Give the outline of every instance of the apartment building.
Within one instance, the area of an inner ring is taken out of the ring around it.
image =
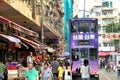
[[[114,41],[111,36],[110,39],[107,39],[106,36],[106,29],[105,29],[108,24],[114,24],[114,17],[117,16],[116,9],[114,6],[113,1],[111,0],[103,0],[102,3],[102,5],[95,5],[93,8],[93,14],[95,15],[91,15],[95,18],[98,18],[99,28],[99,51],[107,51],[108,52],[115,51]],[[114,27],[114,25],[111,26]]]
[[[41,35],[43,39],[44,37],[44,42],[45,44],[53,42],[53,43],[57,41],[58,42],[61,37],[62,39],[63,33],[63,4],[62,6],[63,0],[0,0],[0,16],[2,16],[9,19],[14,22],[36,32],[39,33],[39,37],[38,40],[41,41]],[[42,27],[43,25],[43,29]],[[43,30],[43,34],[42,32]]]

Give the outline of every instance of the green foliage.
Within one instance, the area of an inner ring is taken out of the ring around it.
[[[112,32],[116,33],[120,32],[120,23],[110,23],[112,24],[108,24],[106,27],[105,25],[106,29],[107,34],[108,33]]]

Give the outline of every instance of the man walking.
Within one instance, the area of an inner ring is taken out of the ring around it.
[[[5,70],[5,66],[1,61],[0,63],[0,80],[4,80],[4,75],[3,75]]]
[[[52,68],[53,78],[55,80],[57,80],[58,76],[58,72],[59,62],[58,63],[56,58],[54,58],[52,63],[51,64]]]
[[[26,75],[26,80],[38,80],[38,73],[35,68],[34,68],[32,63],[29,63],[28,65],[28,69],[26,70],[25,77]]]
[[[52,80],[52,72],[50,68],[47,67],[49,66],[46,62],[44,65],[44,68],[42,76],[42,80]]]

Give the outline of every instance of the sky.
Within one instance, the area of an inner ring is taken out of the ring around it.
[[[86,1],[85,8],[86,11],[90,11],[91,9],[94,5],[94,0],[78,0],[78,2],[79,6],[78,4],[79,10],[84,10],[84,1]],[[78,14],[79,12],[78,16],[80,17],[84,16],[80,14],[83,14],[83,11],[79,11]],[[86,12],[86,14],[90,14],[88,13]]]

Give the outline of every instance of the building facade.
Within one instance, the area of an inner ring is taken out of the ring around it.
[[[63,29],[63,4],[62,6],[63,1],[52,0],[46,1],[48,0],[1,0],[0,3],[1,6],[0,11],[0,15],[11,20],[12,21],[13,21],[23,26],[24,26],[29,29],[35,31],[39,33],[39,41],[42,41],[41,36],[44,38],[44,43],[46,44],[50,42],[51,40],[51,39],[55,41],[59,41],[59,38],[62,38],[63,32],[62,33]],[[43,32],[42,34],[42,26],[44,27]]]
[[[29,42],[27,43],[29,46],[31,46],[32,48],[35,48],[35,46],[37,42],[38,44],[41,44],[41,46],[39,46],[39,49],[43,49],[43,48],[48,47],[48,46],[53,47],[54,49],[58,49],[59,48],[59,45],[58,46],[59,42],[62,39],[63,42],[64,44],[64,40],[63,40],[63,4],[62,4],[63,2],[62,0],[59,1],[58,0],[0,0],[0,16],[1,18],[0,18],[0,24],[1,24],[1,26],[3,26],[3,24],[2,23],[6,23],[7,22],[7,25],[5,24],[5,27],[1,27],[1,31],[2,31],[2,28],[3,28],[4,31],[3,32],[0,32],[1,34],[3,34],[3,35],[13,36],[23,41],[23,42]],[[9,27],[10,27],[10,31],[6,31],[9,30]],[[9,27],[7,25],[9,25]],[[12,27],[12,30],[11,27]]]
[[[101,6],[99,5],[95,5],[93,9],[93,15],[94,13],[93,17],[96,18],[98,18],[99,23],[98,21],[99,25],[99,51],[109,51],[107,52],[111,51],[109,52],[114,51],[115,51],[114,41],[113,41],[111,36],[110,38],[112,39],[108,40],[106,38],[106,33],[105,35],[106,31],[106,26],[109,24],[114,24],[113,21],[114,23],[114,19],[113,19],[117,14],[116,15],[116,10],[113,5],[113,1],[109,0],[104,0],[103,2],[102,0],[102,5]],[[110,25],[113,27],[114,27],[114,25]],[[111,33],[113,33],[112,31]]]

